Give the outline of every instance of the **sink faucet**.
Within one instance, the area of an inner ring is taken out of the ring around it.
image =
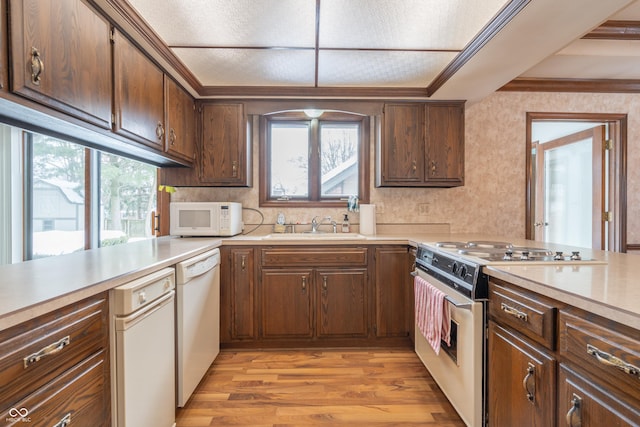
[[[319,222],[317,220],[318,216],[313,217],[311,224],[312,226],[311,232],[314,233],[318,232],[318,227],[323,224],[325,220],[330,222],[329,223],[332,225],[333,229],[333,233],[337,233],[337,224],[336,222],[332,220],[330,216],[328,216],[324,218]]]

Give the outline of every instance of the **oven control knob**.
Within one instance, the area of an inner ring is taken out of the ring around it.
[[[467,273],[467,267],[464,265],[462,265],[459,269],[459,276],[464,279],[466,277]]]
[[[451,270],[453,274],[457,274],[456,273],[458,270],[458,266],[457,262],[453,262],[451,266]]]

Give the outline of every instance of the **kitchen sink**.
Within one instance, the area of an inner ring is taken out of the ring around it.
[[[366,236],[358,233],[315,233],[304,232],[300,233],[273,233],[262,237],[263,240],[341,240],[362,239],[366,239]]]

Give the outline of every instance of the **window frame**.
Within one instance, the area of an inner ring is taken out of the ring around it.
[[[337,198],[322,197],[319,172],[320,168],[319,150],[320,146],[320,126],[322,122],[333,123],[342,122],[358,124],[360,131],[360,136],[358,146],[358,161],[359,199],[360,203],[369,203],[370,173],[369,159],[370,135],[370,120],[368,116],[356,113],[337,111],[326,111],[318,118],[310,118],[302,111],[287,111],[270,114],[262,115],[260,119],[259,145],[260,149],[259,160],[259,174],[260,178],[259,193],[259,207],[346,207],[346,201],[345,197]],[[271,122],[304,122],[309,124],[310,158],[314,163],[309,165],[309,176],[308,181],[309,189],[307,198],[294,198],[286,200],[280,200],[270,197],[271,178],[270,173],[270,126]]]

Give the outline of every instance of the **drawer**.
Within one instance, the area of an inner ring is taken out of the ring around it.
[[[335,247],[318,249],[319,248],[297,247],[290,247],[288,248],[272,248],[262,249],[262,265],[270,267],[279,266],[303,266],[307,267],[330,266],[366,266],[367,262],[367,248],[363,248],[359,247],[355,248]]]
[[[489,284],[489,298],[488,309],[490,317],[498,323],[509,326],[531,339],[551,350],[555,349],[555,335],[557,307],[554,301],[520,288],[502,286],[500,281],[493,279]]]
[[[107,351],[103,350],[86,359],[35,391],[23,400],[13,403],[10,407],[1,409],[0,417],[11,425],[38,426],[87,426],[106,427],[111,425],[111,418],[109,402],[108,363]],[[67,421],[66,425],[63,420]]]
[[[608,383],[619,389],[623,389],[640,400],[640,335],[638,331],[605,319],[572,308],[560,311],[559,320],[559,354]]]
[[[108,347],[108,307],[106,293],[100,296],[87,299],[15,326],[0,333],[0,402],[14,402],[23,398],[33,390],[40,387],[84,359],[100,350]]]

